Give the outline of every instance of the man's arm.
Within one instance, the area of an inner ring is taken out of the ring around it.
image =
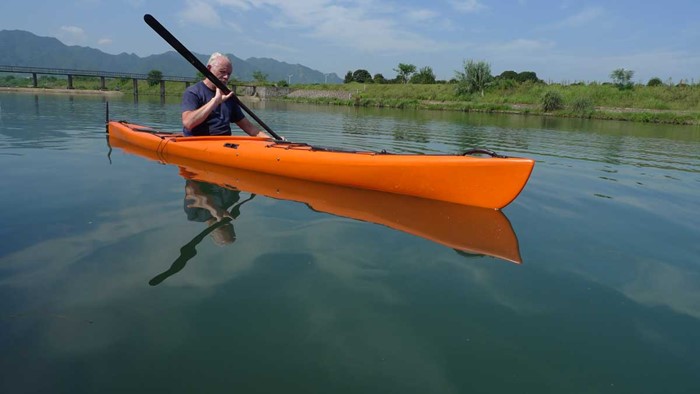
[[[235,123],[240,127],[240,128],[250,136],[258,137],[273,138],[269,134],[259,129],[250,122],[246,117]]]
[[[190,111],[184,111],[182,114],[182,122],[184,127],[189,130],[193,130],[197,126],[205,121],[216,107],[220,105],[225,100],[229,98],[234,93],[224,96],[217,87],[215,96],[209,101],[201,107]]]

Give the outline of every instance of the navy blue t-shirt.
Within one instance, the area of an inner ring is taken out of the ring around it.
[[[228,210],[240,200],[240,191],[229,189],[213,184],[191,180],[186,180],[186,186],[192,185],[199,188],[199,192],[209,198],[212,204],[223,210]],[[184,210],[189,221],[204,222],[213,218],[211,212],[207,209],[199,207],[190,207],[189,205],[193,203],[192,199],[186,196],[184,200]],[[233,210],[230,212],[236,219],[241,212],[235,212],[238,210]]]
[[[189,130],[183,127],[183,133],[187,136],[226,135],[231,135],[231,128],[230,123],[234,123],[243,119],[244,115],[239,105],[232,99],[228,99],[219,106],[214,109],[207,119],[192,130]],[[212,99],[215,95],[215,91],[210,90],[202,80],[186,89],[183,95],[181,106],[182,112],[195,110],[201,107]]]

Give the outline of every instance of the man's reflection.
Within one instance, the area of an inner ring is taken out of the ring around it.
[[[215,244],[222,246],[232,244],[237,239],[232,222],[240,215],[240,207],[245,203],[253,199],[255,194],[240,202],[240,191],[226,188],[216,185],[193,180],[187,180],[185,186],[184,210],[188,220],[206,223],[208,227],[180,249],[180,255],[168,270],[158,275],[148,282],[153,287],[183,269],[188,261],[197,254],[196,247],[206,236],[210,235]]]
[[[185,187],[184,209],[188,220],[206,223],[208,228],[219,222],[230,219],[214,229],[211,233],[211,237],[216,244],[222,246],[235,242],[236,236],[231,220],[235,219],[241,212],[237,212],[236,216],[228,212],[228,208],[235,204],[240,198],[240,191],[228,189],[212,184],[191,180],[187,180]]]

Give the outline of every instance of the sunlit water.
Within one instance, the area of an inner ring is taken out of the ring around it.
[[[457,153],[477,146],[538,161],[524,192],[502,212],[519,246],[521,265],[493,255],[454,251],[454,247],[386,225],[309,208],[306,203],[242,191],[229,202],[235,217],[229,228],[236,238],[219,245],[205,223],[186,213],[186,182],[178,168],[107,147],[104,98],[0,93],[0,164],[4,181],[0,193],[0,392],[304,392],[462,393],[466,392],[599,393],[700,393],[700,128],[536,117],[327,107],[266,102],[248,104],[271,128],[291,140],[341,148],[386,150],[399,153]],[[179,128],[179,103],[110,99],[110,117],[170,130]],[[486,230],[492,222],[474,217],[474,224]],[[476,238],[477,231],[465,225],[462,236]]]

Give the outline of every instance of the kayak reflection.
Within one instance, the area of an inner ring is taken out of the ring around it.
[[[222,246],[232,244],[237,239],[232,221],[240,216],[240,209],[243,204],[253,199],[255,194],[239,203],[240,191],[227,188],[204,182],[188,179],[185,184],[184,210],[188,220],[205,223],[208,227],[181,248],[179,257],[173,263],[168,270],[156,276],[148,282],[152,286],[158,285],[166,279],[182,270],[190,259],[197,255],[196,246],[209,234],[215,243]]]
[[[126,152],[148,158],[166,164],[178,165],[182,176],[189,180],[211,183],[220,187],[262,195],[272,198],[301,202],[316,211],[382,225],[432,241],[451,248],[464,256],[481,255],[494,257],[518,264],[522,262],[517,237],[508,219],[501,211],[389,193],[330,185],[231,168],[180,157],[160,154],[115,139],[110,141],[113,147],[120,148]]]

